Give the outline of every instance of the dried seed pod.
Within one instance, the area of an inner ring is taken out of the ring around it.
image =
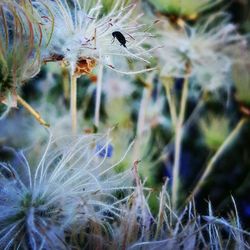
[[[76,76],[80,76],[84,74],[90,74],[95,66],[96,66],[96,60],[92,58],[82,58],[78,59],[78,60],[76,64],[75,71],[76,72],[74,72]]]

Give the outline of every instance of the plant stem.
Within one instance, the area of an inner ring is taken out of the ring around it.
[[[50,125],[46,122],[45,122],[37,111],[33,108],[22,98],[18,95],[17,96],[17,102],[21,105],[36,119],[41,125],[47,127],[47,129]]]
[[[77,78],[75,74],[71,74],[71,90],[70,107],[71,117],[72,133],[75,134],[77,133]]]
[[[165,88],[167,98],[169,106],[171,119],[173,126],[174,127],[175,127],[177,119],[177,117],[175,101],[171,94],[171,86],[169,85],[173,84],[173,79],[171,78],[165,78],[167,79],[163,79],[163,83]]]
[[[63,85],[63,91],[65,100],[67,100],[68,101],[70,97],[69,79],[69,75],[68,70],[66,67],[67,66],[62,65],[61,67],[61,71],[63,80],[62,79]]]
[[[159,209],[157,219],[158,219],[157,222],[156,232],[154,238],[154,240],[157,240],[161,230],[162,230],[162,226],[164,222],[164,210],[166,202],[165,192],[166,190],[167,180],[162,187],[161,193],[160,194],[160,198]]]
[[[181,102],[180,110],[179,119],[178,119],[180,124],[182,125],[184,121],[185,117],[185,113],[187,100],[188,94],[188,77],[187,77],[184,79],[183,88]]]
[[[136,134],[135,144],[134,147],[133,158],[135,161],[139,159],[140,158],[140,154],[141,138],[143,133],[145,122],[146,108],[147,110],[148,103],[151,93],[151,88],[149,87],[144,87],[141,101],[139,110],[137,123]]]
[[[248,119],[242,118],[237,124],[236,126],[223,143],[219,148],[212,158],[211,158],[206,167],[204,172],[193,190],[187,199],[186,202],[188,202],[197,194],[204,183],[205,180],[209,175],[213,169],[214,166],[217,161],[227,148],[234,140]]]
[[[99,127],[100,115],[101,100],[102,88],[103,69],[103,65],[100,64],[99,68],[97,84],[96,95],[95,112],[94,123],[97,129]]]
[[[184,79],[184,80],[181,99],[180,110],[178,118],[176,122],[175,131],[175,152],[174,159],[173,174],[172,195],[172,200],[173,208],[175,209],[177,205],[178,200],[179,182],[180,159],[181,155],[181,143],[183,131],[183,124],[185,116],[186,105],[188,96],[188,77],[187,75]]]

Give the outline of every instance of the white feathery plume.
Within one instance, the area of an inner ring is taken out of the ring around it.
[[[164,76],[173,77],[184,77],[187,73],[187,65],[190,65],[191,69],[189,75],[195,79],[198,85],[210,90],[213,90],[219,87],[223,87],[227,83],[231,68],[234,62],[238,60],[239,54],[237,54],[242,46],[246,46],[246,39],[237,32],[237,27],[233,24],[229,22],[230,16],[225,13],[217,13],[200,20],[193,28],[187,24],[180,30],[173,29],[167,21],[162,21],[164,32],[161,31],[161,39],[163,47],[156,51],[157,55],[163,66],[160,73]]]
[[[53,35],[49,46],[48,53],[45,51],[45,61],[56,60],[63,60],[69,64],[72,72],[77,74],[88,73],[99,63],[115,71],[127,74],[148,71],[149,69],[143,67],[130,71],[125,59],[131,59],[147,65],[149,64],[150,53],[143,46],[151,35],[147,30],[146,26],[138,22],[141,16],[134,16],[136,5],[133,4],[125,6],[123,1],[118,0],[107,14],[102,14],[102,8],[101,1],[73,0],[72,1],[64,0],[58,0],[52,1],[48,0],[42,1],[37,0],[32,3],[40,11],[42,16],[49,16],[48,10],[43,6],[48,6],[48,8],[53,15],[53,20],[44,18],[44,28],[49,27],[53,24],[54,28]],[[120,32],[125,37],[126,41],[123,45],[113,37],[112,33],[116,31]],[[85,69],[82,71],[80,70],[81,66]]]
[[[135,188],[129,184],[128,178],[131,173],[131,170],[121,173],[115,173],[114,168],[120,163],[131,148],[132,144],[129,147],[127,151],[120,161],[115,163],[111,162],[108,146],[110,142],[109,133],[103,135],[97,134],[71,137],[64,136],[55,140],[50,136],[49,142],[38,165],[35,169],[31,167],[22,152],[16,152],[12,151],[16,157],[12,164],[8,163],[0,163],[0,198],[1,202],[0,229],[0,244],[1,248],[10,249],[20,247],[23,249],[66,249],[64,241],[64,231],[70,228],[71,224],[84,228],[88,222],[93,222],[101,224],[111,216],[119,216],[120,209],[119,208],[120,200],[114,195],[115,191],[133,189]]]

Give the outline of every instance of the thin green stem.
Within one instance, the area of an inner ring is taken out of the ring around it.
[[[69,81],[69,77],[68,68],[67,70],[66,66],[62,65],[64,66],[61,66],[62,81],[63,85],[63,91],[65,100],[67,100],[67,102],[70,98],[70,90]]]
[[[185,117],[186,106],[188,94],[188,84],[189,80],[187,76],[184,80],[183,86],[183,90],[182,94],[181,103],[180,110],[179,119],[178,119],[180,124],[182,125],[184,121]]]
[[[181,140],[182,142],[183,126],[184,119],[185,117],[185,113],[188,95],[188,81],[189,83],[188,77],[185,77],[183,85],[182,95],[181,100],[179,116],[178,117],[175,128],[175,152],[174,159],[173,174],[172,195],[172,202],[174,210],[177,206],[178,199],[179,185],[179,175],[180,165],[181,149],[182,145]]]
[[[173,79],[171,78],[165,78],[167,79],[163,79],[163,81],[166,93],[167,99],[169,106],[171,119],[173,126],[173,128],[176,124],[177,119],[177,115],[175,101],[171,94],[171,84],[173,83]]]
[[[71,117],[72,133],[75,134],[77,133],[77,78],[75,74],[71,74],[71,90],[70,107]]]
[[[238,123],[234,129],[232,131],[227,138],[214,155],[210,160],[207,165],[204,172],[193,190],[187,199],[186,202],[189,202],[200,190],[203,185],[205,180],[209,175],[213,169],[217,161],[225,151],[228,147],[235,139],[246,122],[247,120],[244,118],[242,118]]]
[[[101,100],[102,88],[103,69],[103,65],[100,65],[99,68],[98,78],[97,85],[96,95],[95,112],[94,123],[97,128],[99,127],[100,115]]]
[[[47,122],[43,120],[40,114],[32,107],[22,98],[18,95],[17,96],[17,102],[25,108],[39,123],[43,126],[48,128],[50,126]]]

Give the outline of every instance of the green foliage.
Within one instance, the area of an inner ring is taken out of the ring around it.
[[[221,1],[219,0],[214,1],[212,0],[147,0],[153,5],[154,5],[157,10],[163,13],[180,16],[193,17],[194,17],[202,11],[211,7]]]

